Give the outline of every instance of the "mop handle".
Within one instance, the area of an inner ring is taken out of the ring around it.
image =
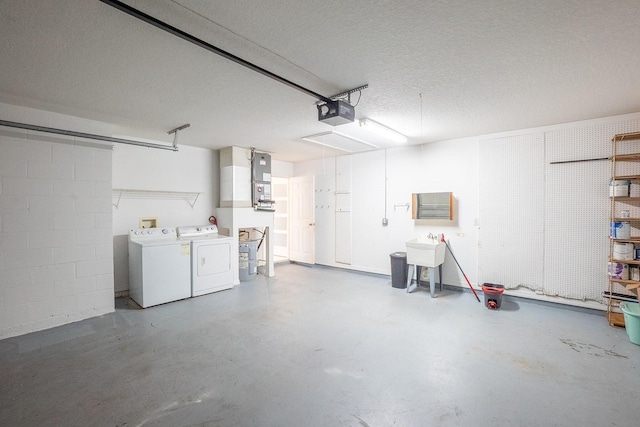
[[[472,286],[466,275],[457,260],[451,249],[445,239],[443,233],[441,236],[441,241],[445,243],[446,246],[458,267],[462,273],[469,287],[473,293],[479,303],[481,301],[477,294],[475,290]]]

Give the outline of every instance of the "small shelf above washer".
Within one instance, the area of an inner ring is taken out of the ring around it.
[[[114,189],[112,191],[112,205],[118,208],[121,200],[124,199],[141,199],[164,200],[184,200],[193,208],[198,198],[201,193],[197,192],[169,191],[144,190],[130,189]]]

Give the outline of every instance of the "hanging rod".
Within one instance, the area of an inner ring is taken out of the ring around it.
[[[333,100],[328,98],[269,71],[208,43],[196,37],[132,7],[117,0],[99,0],[104,3],[158,28],[223,57],[286,85],[318,99],[324,102],[330,102]]]
[[[611,160],[607,157],[603,157],[601,158],[596,158],[584,159],[574,160],[558,161],[550,162],[550,164],[563,164],[572,163],[587,162],[594,161]]]
[[[82,138],[124,144],[141,146],[151,148],[163,149],[167,150],[178,151],[177,145],[173,146],[164,145],[132,140],[85,133],[54,128],[33,125],[22,123],[0,120],[0,126],[24,129],[29,130],[56,134]]]

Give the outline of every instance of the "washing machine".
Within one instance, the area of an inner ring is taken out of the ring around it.
[[[176,228],[142,228],[129,231],[129,289],[130,297],[139,305],[144,308],[179,300],[191,297],[191,270],[190,243],[178,239]]]
[[[232,266],[232,253],[233,237],[219,235],[217,226],[212,224],[195,226],[179,226],[177,230],[179,239],[190,242],[191,262],[191,296],[198,296],[232,288],[234,277]]]

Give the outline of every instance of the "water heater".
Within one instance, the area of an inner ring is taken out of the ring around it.
[[[264,153],[252,152],[252,159],[251,163],[252,175],[252,205],[257,210],[263,210],[274,211],[274,202],[272,199],[271,172],[271,158],[269,154]]]

